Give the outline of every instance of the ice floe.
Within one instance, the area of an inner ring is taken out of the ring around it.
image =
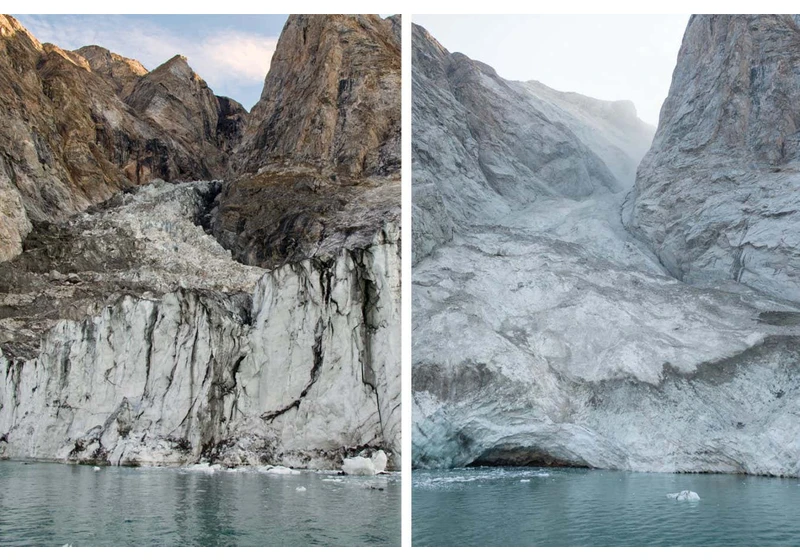
[[[371,458],[359,456],[344,459],[342,469],[347,475],[370,476],[386,471],[388,459],[384,451],[379,450],[373,454]]]
[[[686,490],[676,493],[669,493],[665,496],[669,499],[673,499],[677,501],[700,501],[700,498],[698,494],[692,491]]]

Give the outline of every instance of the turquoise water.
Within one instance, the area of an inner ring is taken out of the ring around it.
[[[400,545],[400,475],[368,477],[343,477],[307,472],[280,475],[261,472],[220,472],[166,468],[125,468],[109,467],[96,471],[90,466],[0,461],[0,545],[27,546],[295,546],[303,545],[378,546]]]
[[[730,475],[691,475],[634,473],[579,469],[472,468],[468,469],[418,471],[412,472],[412,542],[416,546],[800,546],[800,480]],[[666,494],[690,489],[700,495],[700,502],[678,502],[666,498]]]

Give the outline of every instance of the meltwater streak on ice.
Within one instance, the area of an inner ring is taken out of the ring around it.
[[[270,472],[265,469],[239,469],[228,471],[211,468],[129,468],[109,467],[96,471],[90,466],[0,461],[0,545],[5,546],[261,546],[335,545],[340,546],[400,546],[400,478],[398,474],[360,477],[337,476],[327,473],[301,472],[297,474]]]
[[[463,468],[448,470],[418,470],[413,472],[412,542],[416,546],[800,546],[800,484],[799,480],[733,475],[657,474],[578,469],[498,468]],[[702,500],[693,502],[668,499],[665,495],[685,489],[696,492]]]

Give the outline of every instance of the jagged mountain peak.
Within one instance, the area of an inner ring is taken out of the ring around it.
[[[88,61],[82,56],[74,52],[63,49],[51,43],[44,43],[42,46],[45,53],[48,54],[54,54],[61,57],[65,60],[78,67],[89,72],[93,71]]]
[[[0,17],[0,105],[5,111],[4,126],[0,133],[0,214],[5,218],[0,229],[0,259],[8,259],[19,253],[33,222],[59,221],[109,197],[119,190],[157,178],[168,180],[222,178],[227,170],[226,158],[242,124],[242,113],[223,114],[227,124],[224,132],[218,132],[220,107],[215,95],[191,70],[170,73],[169,69],[148,73],[139,63],[93,45],[71,52],[49,44],[42,45],[13,16]],[[186,62],[174,59],[171,65],[182,70]],[[156,83],[167,86],[168,94],[157,91]]]
[[[205,85],[205,81],[196,74],[190,65],[186,56],[179,54],[177,54],[153,70],[150,74],[157,76],[163,73],[167,72],[179,78],[186,79],[190,79],[194,81],[202,81]]]
[[[122,56],[103,47],[95,45],[88,45],[73,51],[86,59],[92,71],[106,78],[112,83],[117,94],[124,99],[128,94],[137,80],[148,73],[147,69],[137,60]]]
[[[128,58],[113,52],[106,48],[98,45],[89,45],[78,48],[75,52],[87,59],[95,72],[102,67],[109,67],[121,63],[133,73],[139,76],[145,75],[148,71],[141,62],[135,59]]]
[[[25,37],[30,44],[39,50],[43,49],[41,43],[15,18],[13,16],[0,14],[0,37],[7,39],[20,35]]]
[[[259,102],[254,107],[234,158],[233,172],[238,177],[224,188],[214,226],[217,237],[243,262],[269,267],[306,258],[310,254],[327,257],[344,247],[362,247],[370,243],[387,222],[395,223],[399,216],[400,126],[400,47],[396,20],[385,20],[373,15],[293,15],[288,18],[277,45]]]

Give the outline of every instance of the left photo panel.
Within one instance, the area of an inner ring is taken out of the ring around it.
[[[401,537],[401,16],[353,15],[135,15],[0,15],[0,432],[0,546],[400,546]]]

